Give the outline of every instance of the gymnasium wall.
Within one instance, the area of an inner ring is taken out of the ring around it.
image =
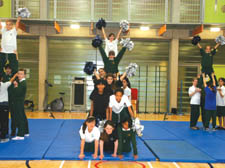
[[[166,112],[167,100],[166,101],[167,93],[167,78],[169,42],[167,41],[153,41],[149,40],[143,41],[134,39],[135,47],[131,52],[127,51],[122,60],[119,67],[120,72],[122,73],[125,71],[125,67],[131,62],[137,63],[139,66],[136,76],[131,78],[131,83],[132,87],[139,89],[139,110],[142,112]],[[67,109],[69,108],[70,96],[70,85],[74,77],[86,77],[88,86],[87,87],[87,109],[90,109],[90,105],[89,96],[93,88],[93,83],[91,77],[86,75],[83,71],[83,68],[85,64],[85,61],[96,61],[96,53],[97,55],[97,60],[98,68],[104,66],[99,52],[91,46],[91,39],[85,38],[73,38],[75,39],[62,38],[56,39],[51,37],[48,41],[48,76],[49,82],[55,86],[53,88],[49,88],[49,101],[53,100],[54,98],[58,97],[58,92],[62,92],[62,91],[66,93],[65,100],[65,105]]]

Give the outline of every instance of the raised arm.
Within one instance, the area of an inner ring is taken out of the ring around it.
[[[103,48],[101,47],[103,46],[99,46],[99,50],[104,63],[105,64],[108,60],[108,58]]]
[[[16,26],[16,30],[20,29],[19,28],[19,26],[21,19],[20,15],[17,19]]]
[[[207,87],[205,76],[205,73],[202,74],[203,78],[203,81],[204,87]]]
[[[215,75],[213,72],[211,75],[213,83],[213,86],[216,86]]]
[[[122,31],[122,29],[121,27],[116,37],[117,40],[119,40],[120,35]]]
[[[101,79],[100,78],[99,74],[98,74],[96,69],[94,69],[94,74],[97,80]]]
[[[214,48],[215,49],[217,49],[219,47],[220,43],[217,43]]]
[[[102,27],[102,31],[104,39],[106,40],[107,38],[104,28],[105,27]]]
[[[10,80],[11,83],[14,81],[17,76],[17,72]]]
[[[201,49],[203,47],[199,44],[201,43],[197,43],[198,48]]]
[[[121,77],[120,76],[120,81],[123,81],[124,77],[125,78],[127,74],[125,71]]]
[[[2,29],[2,24],[0,19],[0,29]]]

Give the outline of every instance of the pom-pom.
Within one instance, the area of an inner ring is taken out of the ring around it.
[[[139,118],[135,118],[134,120],[133,118],[133,125],[132,123],[133,127],[132,126],[133,131],[137,131],[136,132],[139,137],[143,135],[143,133],[142,133],[144,129],[144,127],[145,126],[141,125]]]
[[[194,36],[192,40],[192,44],[195,45],[197,45],[201,40],[200,36]]]
[[[92,46],[95,48],[99,47],[100,45],[101,47],[102,41],[102,40],[98,34],[92,41]]]
[[[99,120],[99,124],[98,127],[101,134],[104,130],[104,125],[106,121],[107,120],[101,120],[100,122]]]
[[[96,63],[95,65],[93,62],[86,62],[85,66],[83,70],[86,74],[91,75],[92,75],[95,69],[97,69]]]
[[[106,23],[104,19],[103,18],[99,19],[99,20],[96,24],[96,28],[100,30],[103,28],[101,27],[106,27]]]
[[[18,16],[20,16],[22,18],[29,18],[31,14],[27,8],[19,8],[18,11]]]
[[[135,76],[136,70],[138,67],[139,66],[135,63],[130,63],[128,67],[126,67],[126,73],[127,75],[125,76],[130,77]]]
[[[129,22],[126,20],[122,20],[120,23],[120,27],[122,28],[122,32],[125,33],[129,31]]]
[[[215,39],[216,43],[221,43],[219,44],[224,45],[225,43],[225,37],[221,35],[219,36]]]
[[[121,39],[120,44],[124,47],[125,47],[130,51],[133,49],[134,45],[134,44],[131,40],[130,42],[130,38],[125,38],[127,39]]]

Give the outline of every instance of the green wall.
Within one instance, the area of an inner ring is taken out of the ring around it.
[[[222,9],[222,7],[225,6],[225,0],[217,0],[217,9],[215,12],[215,4],[216,0],[205,0],[205,14],[204,23],[225,23],[225,11],[223,14]]]
[[[3,6],[0,7],[0,18],[11,18],[11,0],[2,0],[3,2]]]

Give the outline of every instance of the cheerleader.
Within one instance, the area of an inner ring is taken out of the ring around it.
[[[100,137],[100,133],[99,129],[95,126],[96,122],[96,121],[95,117],[91,116],[89,116],[86,120],[81,127],[79,132],[80,134],[81,140],[80,151],[79,158],[82,159],[85,157],[84,152],[90,152],[95,153],[92,155],[95,160],[98,156],[98,142]]]
[[[101,132],[100,141],[100,154],[99,158],[102,159],[104,158],[104,152],[112,153],[112,157],[117,157],[118,141],[117,131],[115,130],[115,126],[113,122],[109,120],[107,121],[106,121],[104,125],[104,130],[102,134]]]
[[[119,88],[117,90],[116,88],[114,95],[110,96],[109,107],[109,119],[113,121],[116,125],[120,123],[122,123],[120,122],[126,119],[129,119],[131,122],[131,117],[134,118],[134,113],[131,107],[131,103],[128,99],[128,98],[124,93],[123,89]]]

